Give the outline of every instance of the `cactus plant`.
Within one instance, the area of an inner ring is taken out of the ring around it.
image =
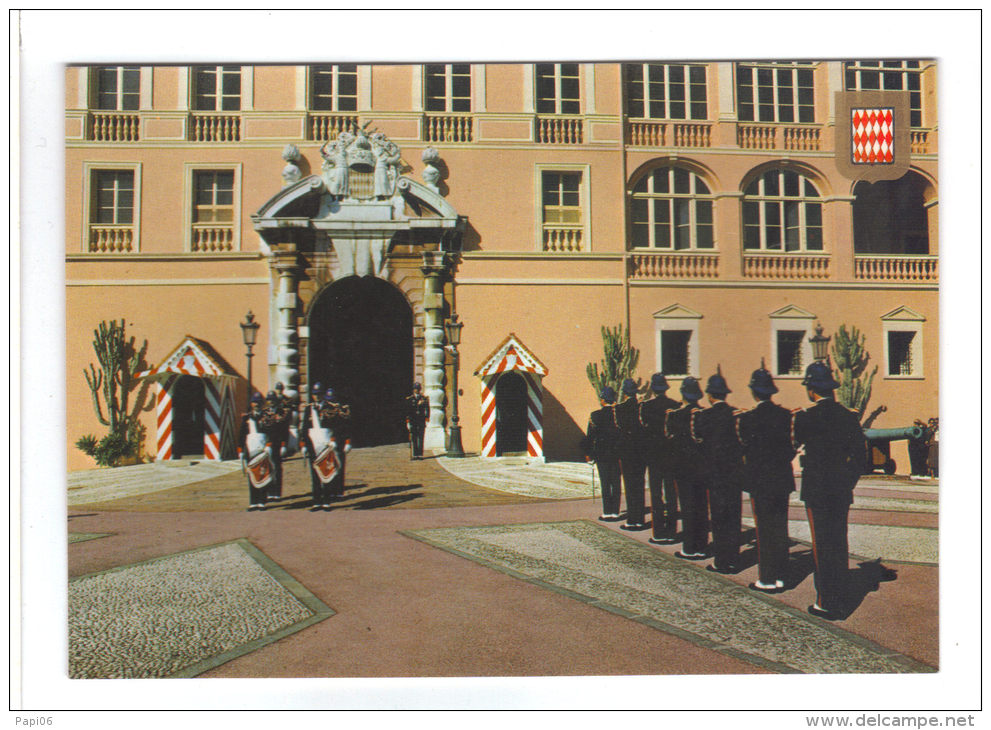
[[[144,431],[138,420],[139,412],[144,409],[147,393],[147,384],[142,384],[131,406],[131,393],[138,387],[138,382],[134,380],[134,373],[147,367],[145,360],[148,344],[147,339],[140,348],[136,348],[134,336],[127,340],[125,321],[102,322],[94,332],[93,346],[99,365],[99,370],[91,363],[84,374],[92,395],[94,410],[100,423],[108,427],[109,433],[96,445],[90,443],[91,437],[79,441],[76,446],[90,455],[95,456],[101,465],[115,465],[123,455],[140,456]],[[126,443],[129,448],[117,447],[109,451],[98,446],[108,439],[115,442]],[[99,458],[104,451],[108,458]],[[120,453],[123,449],[130,453]]]
[[[601,362],[601,372],[597,364],[589,363],[586,368],[586,374],[597,395],[603,387],[608,386],[619,392],[622,381],[627,378],[632,378],[639,360],[639,350],[631,346],[629,342],[629,331],[618,325],[613,329],[603,326],[601,330],[604,356]],[[638,391],[642,389],[640,380],[636,379]]]
[[[871,395],[872,383],[878,368],[876,364],[869,375],[864,375],[870,360],[870,355],[864,346],[866,337],[853,325],[848,333],[845,325],[841,325],[833,338],[832,350],[839,376],[839,386],[836,391],[836,398],[838,402],[856,411],[862,419]]]

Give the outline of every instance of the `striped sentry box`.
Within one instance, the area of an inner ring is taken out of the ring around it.
[[[512,332],[492,353],[473,374],[481,378],[481,443],[480,456],[493,457],[497,455],[496,394],[499,379],[507,372],[514,372],[525,380],[527,392],[527,456],[536,457],[543,456],[542,401],[542,379],[547,373],[547,369]]]
[[[172,459],[174,442],[173,425],[173,399],[175,386],[181,374],[200,378],[203,382],[205,398],[204,419],[204,458],[214,460],[233,458],[236,453],[236,421],[233,388],[237,376],[222,365],[222,361],[207,343],[187,335],[184,339],[157,367],[137,374],[136,378],[153,378],[156,382],[157,451],[155,456],[159,460]]]

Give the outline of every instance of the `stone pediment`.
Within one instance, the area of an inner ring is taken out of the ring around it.
[[[816,319],[814,314],[794,305],[788,305],[768,314],[769,318],[782,318],[805,319]]]
[[[925,321],[925,317],[904,305],[881,316],[881,321]]]
[[[703,315],[691,309],[679,304],[674,304],[654,313],[653,316],[655,319],[664,318],[678,319],[687,318],[692,318],[701,319]]]

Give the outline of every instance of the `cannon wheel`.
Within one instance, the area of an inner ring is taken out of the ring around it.
[[[888,459],[883,466],[883,470],[886,475],[894,475],[896,468],[896,463],[893,459]]]

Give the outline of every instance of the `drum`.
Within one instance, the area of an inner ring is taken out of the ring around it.
[[[256,489],[264,488],[270,484],[274,475],[273,464],[269,449],[265,448],[249,460],[246,466],[248,476],[252,486]]]
[[[336,450],[328,443],[317,455],[313,461],[312,467],[322,484],[327,484],[337,476],[340,470],[340,462],[338,458]]]

